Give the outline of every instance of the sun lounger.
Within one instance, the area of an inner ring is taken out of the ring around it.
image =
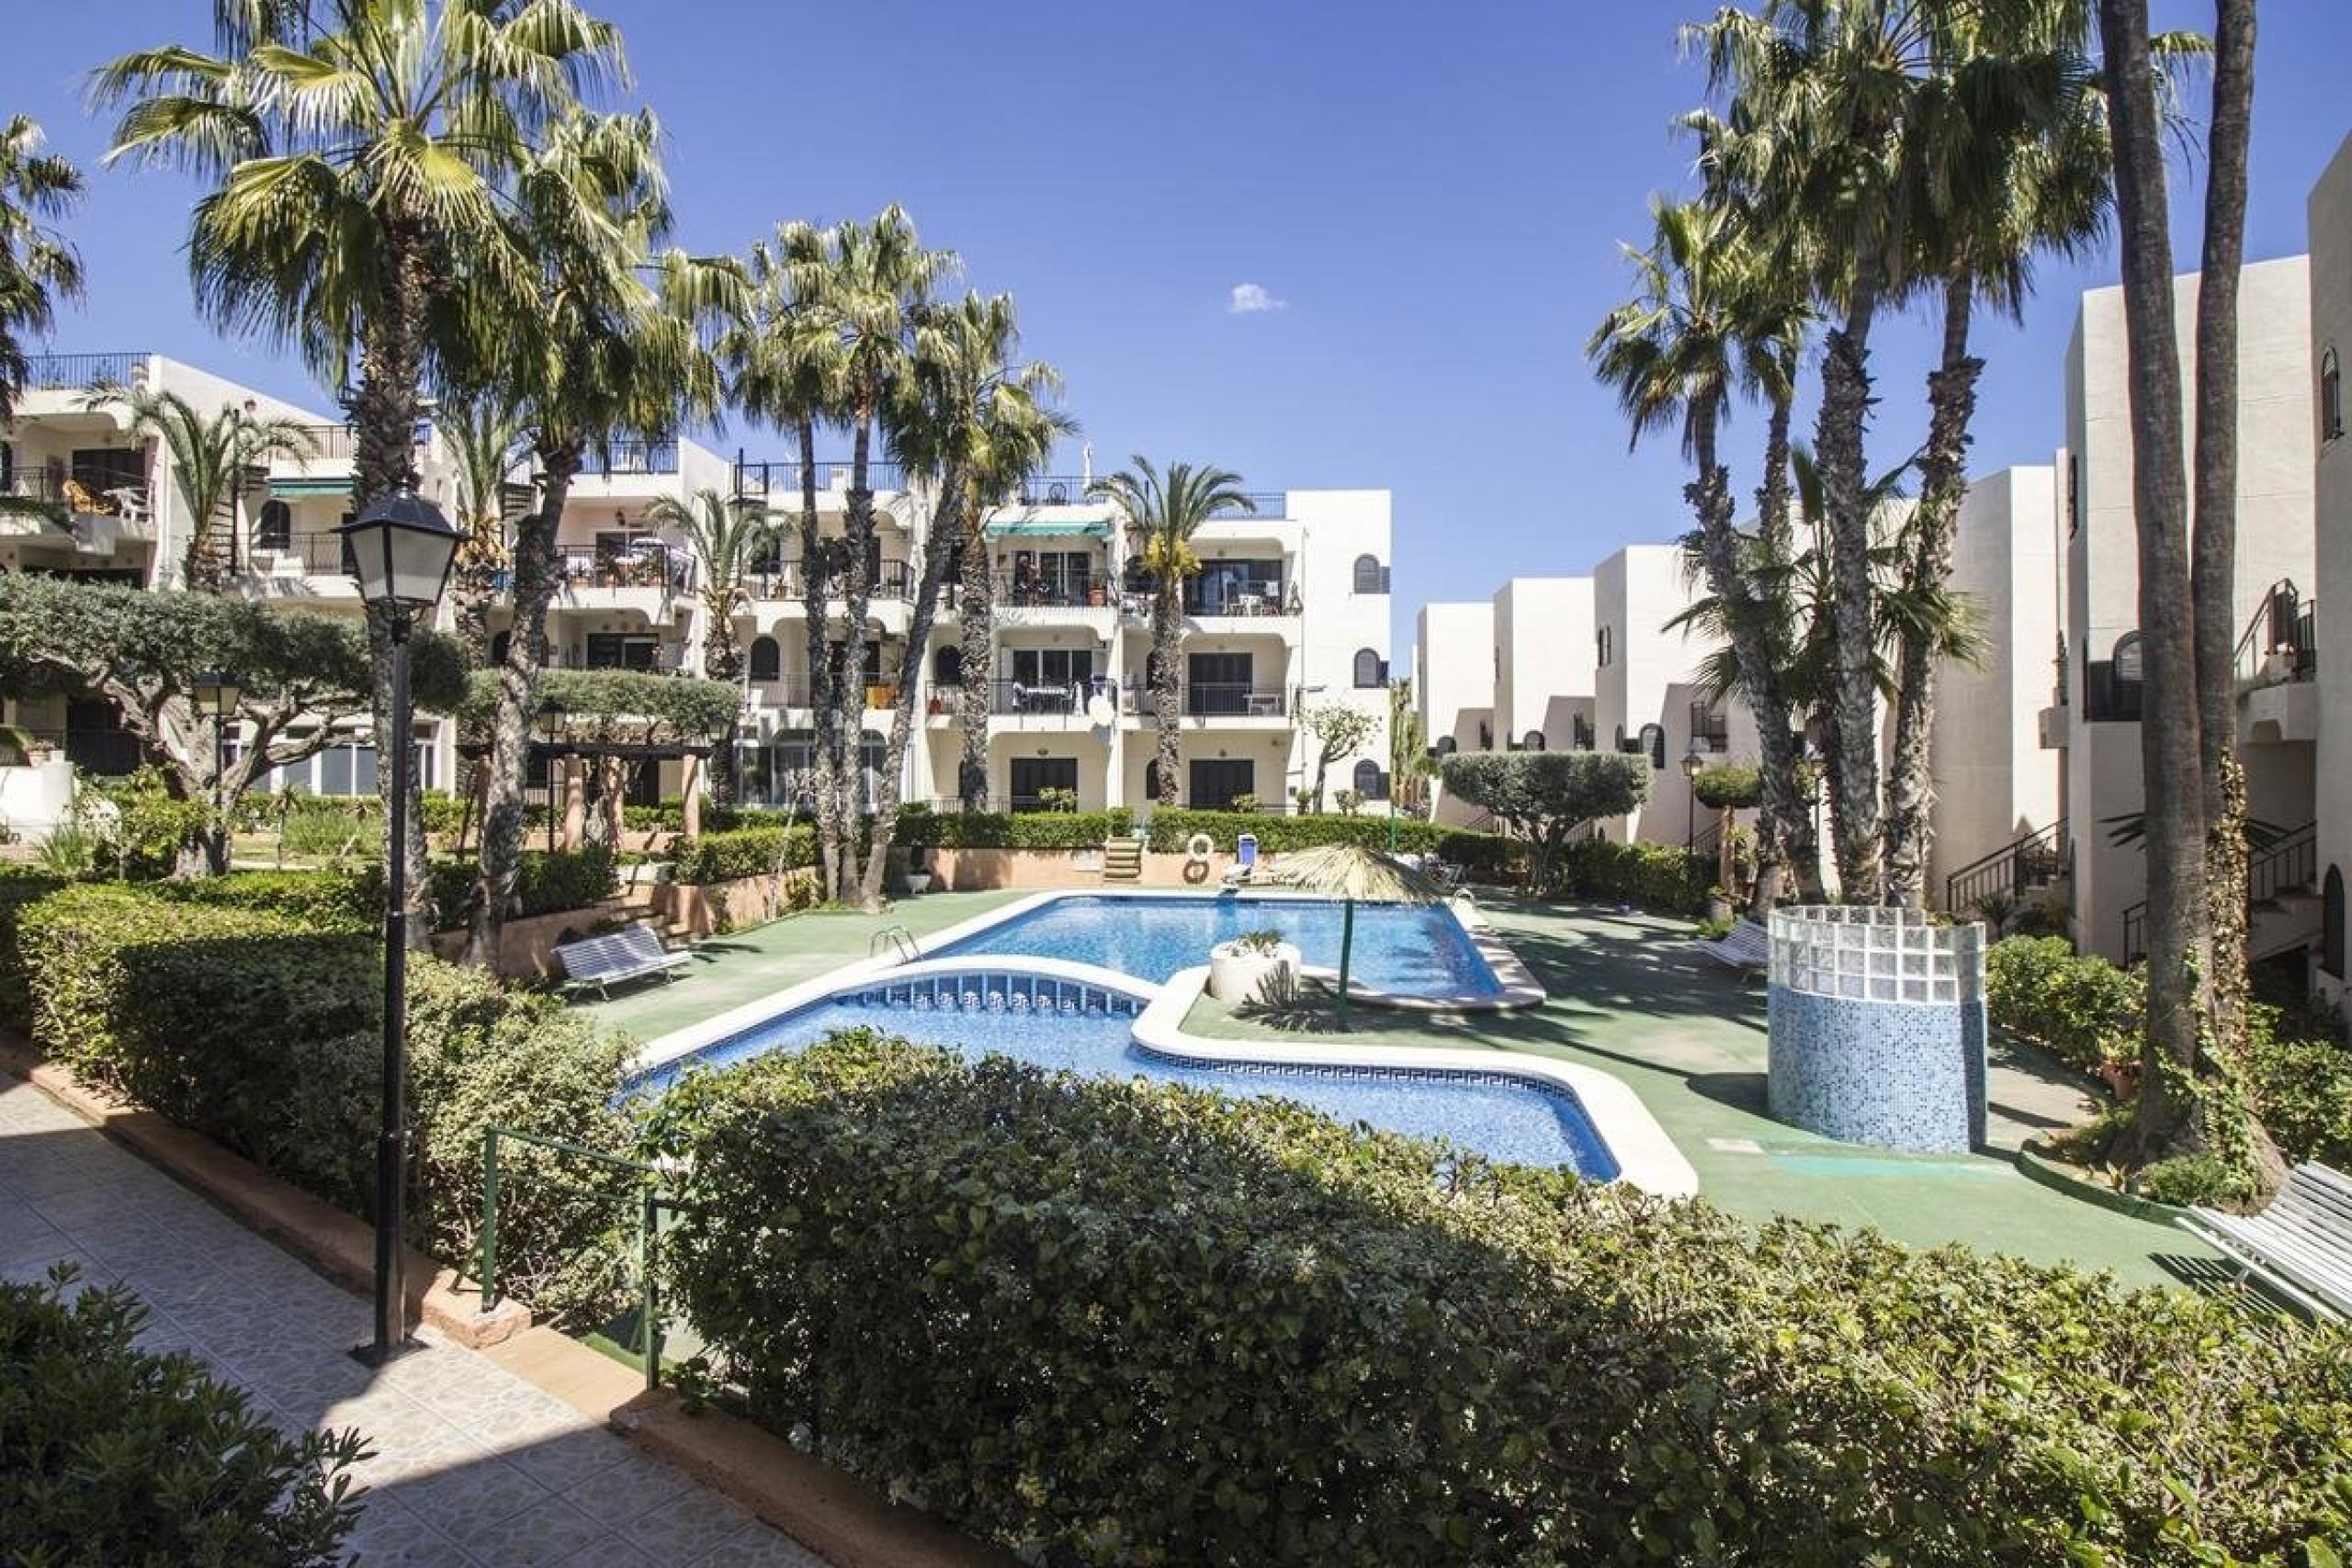
[[[1696,943],[1700,951],[1725,966],[1747,974],[1768,969],[1770,960],[1770,935],[1766,927],[1750,919],[1741,919],[1723,939]]]
[[[2237,1264],[2319,1315],[2352,1317],[2352,1178],[2324,1166],[2309,1164],[2293,1168],[2267,1207],[2252,1215],[2233,1215],[2199,1207],[2182,1224],[2207,1240]]]
[[[657,974],[673,979],[677,969],[692,962],[691,953],[664,950],[658,935],[648,926],[631,926],[610,934],[555,946],[555,955],[564,967],[569,989],[594,986],[606,997],[611,986]]]

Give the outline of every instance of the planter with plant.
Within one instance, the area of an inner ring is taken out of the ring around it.
[[[1212,949],[1209,993],[1217,999],[1235,1003],[1271,1000],[1295,987],[1302,960],[1301,951],[1277,930],[1268,929],[1242,934]]]

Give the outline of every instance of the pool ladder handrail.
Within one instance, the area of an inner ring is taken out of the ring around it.
[[[880,954],[886,942],[900,964],[911,962],[921,957],[919,947],[911,932],[902,923],[877,930],[869,937],[868,954],[869,959]]]

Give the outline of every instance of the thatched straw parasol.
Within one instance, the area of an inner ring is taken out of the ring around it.
[[[1348,993],[1355,901],[1442,904],[1450,895],[1440,884],[1387,855],[1356,843],[1340,842],[1284,854],[1266,874],[1265,883],[1344,900],[1342,943],[1339,968],[1338,1022],[1341,1029],[1348,1027]]]

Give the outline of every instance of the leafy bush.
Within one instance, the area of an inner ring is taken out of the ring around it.
[[[1712,856],[1694,855],[1680,845],[1663,845],[1643,840],[1626,842],[1586,838],[1570,843],[1560,856],[1559,875],[1563,888],[1576,896],[1608,902],[1623,903],[1658,912],[1695,916],[1704,911],[1707,893],[1716,868]]]
[[[1274,816],[1159,807],[1149,818],[1149,848],[1158,852],[1180,852],[1195,832],[1207,834],[1219,851],[1233,852],[1239,833],[1253,833],[1264,853],[1281,853],[1338,842],[1351,842],[1385,851],[1388,846],[1389,824],[1385,818],[1351,818],[1340,816]],[[1403,852],[1431,853],[1479,874],[1497,876],[1510,865],[1513,845],[1503,836],[1440,828],[1426,821],[1400,819],[1395,824],[1396,847]]]
[[[1460,753],[1445,758],[1440,773],[1449,795],[1489,812],[1531,848],[1531,877],[1539,891],[1552,890],[1555,861],[1578,827],[1600,818],[1622,817],[1638,808],[1650,792],[1650,770],[1643,759],[1613,752],[1541,752]]]
[[[1051,1562],[1163,1564],[1627,1563],[2169,1564],[2301,1562],[2302,1543],[2352,1529],[2352,1337],[2254,1324],[2187,1292],[2123,1292],[2104,1278],[1781,1221],[1755,1231],[1700,1202],[1669,1203],[1336,1123],[1295,1105],[1042,1070],[852,1035],[684,1081],[650,1112],[650,1146],[678,1160],[688,1206],[664,1242],[673,1295],[709,1346],[708,1371],[753,1418],[985,1536]]]
[[[126,879],[145,880],[169,876],[176,871],[213,820],[209,803],[175,795],[165,773],[151,764],[143,764],[130,774],[118,779],[86,781],[90,801],[110,803],[112,813],[102,816],[85,815],[78,825],[96,831],[102,841],[97,857]]]
[[[380,809],[373,797],[319,797],[288,793],[277,817],[279,849],[283,853],[364,861],[380,858],[384,832]]]
[[[795,822],[787,826],[743,828],[680,840],[673,857],[673,874],[678,883],[691,885],[707,885],[813,865],[816,860],[816,842],[813,826]]]
[[[155,896],[174,903],[204,904],[277,913],[321,927],[347,926],[374,929],[381,915],[380,878],[331,870],[237,871],[220,876],[158,882],[147,889]]]
[[[360,1513],[345,1472],[363,1450],[358,1433],[288,1435],[190,1355],[149,1353],[134,1342],[146,1310],[126,1288],[88,1289],[68,1303],[60,1287],[71,1271],[40,1284],[0,1283],[0,1562],[68,1568],[107,1568],[128,1563],[235,1563],[265,1568],[311,1568],[342,1562],[338,1547]]]
[[[901,815],[898,840],[901,845],[954,848],[996,848],[1050,851],[1100,848],[1108,840],[1125,837],[1132,829],[1133,815],[1126,807],[1088,812],[1053,810],[1030,813],[917,813]]]
[[[2257,1004],[2250,1009],[2248,1087],[2257,1117],[2281,1149],[2296,1161],[2316,1161],[2342,1169],[2352,1169],[2352,1053],[2324,1021]]]
[[[19,921],[40,1044],[85,1079],[213,1138],[295,1185],[356,1214],[371,1214],[381,1042],[380,943],[371,932],[316,928],[281,912],[205,903],[164,903],[142,889],[91,886],[66,889],[28,908]],[[410,956],[409,1108],[416,1156],[410,1213],[412,1240],[449,1260],[471,1247],[479,1211],[481,1136],[492,1122],[612,1150],[626,1141],[614,1110],[630,1048],[546,997],[503,987],[488,974]],[[615,1206],[521,1192],[506,1222],[501,1251],[514,1261],[515,1279],[556,1309],[595,1297]],[[584,1169],[571,1179],[592,1187],[599,1173]]]
[[[2040,1045],[2083,1071],[2092,1072],[2136,1059],[2144,1005],[2144,986],[2142,977],[2095,956],[2077,955],[2064,938],[2017,936],[1995,943],[1986,951],[1986,1002],[1993,1023]]]
[[[1702,767],[1692,778],[1692,788],[1697,804],[1714,809],[1754,807],[1762,802],[1763,774],[1758,765],[1740,763],[1721,763]]]
[[[31,1004],[18,936],[18,919],[27,908],[68,884],[70,878],[56,875],[43,868],[0,864],[0,1029],[22,1032],[29,1029]]]
[[[609,849],[591,843],[574,851],[524,851],[519,863],[513,919],[588,908],[615,895],[619,887],[616,859]],[[470,855],[433,860],[429,869],[435,931],[450,931],[465,925],[469,918],[479,873],[478,862]],[[370,866],[359,881],[371,908],[380,909],[385,895],[379,868]]]

